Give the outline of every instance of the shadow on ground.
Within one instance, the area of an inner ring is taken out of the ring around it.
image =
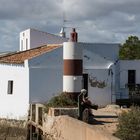
[[[88,123],[94,125],[104,125],[108,123],[114,123],[115,121],[109,121],[112,119],[116,119],[119,117],[117,116],[110,116],[112,115],[106,116],[100,116],[96,115],[98,116],[90,116],[89,119]],[[116,121],[116,122],[117,122],[118,121]]]

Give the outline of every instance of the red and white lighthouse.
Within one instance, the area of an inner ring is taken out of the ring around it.
[[[63,59],[64,63],[63,76],[63,92],[65,92],[71,97],[77,100],[77,97],[80,92],[82,88],[82,78],[83,68],[82,53],[82,49],[79,42],[78,44],[77,42],[78,38],[78,34],[76,32],[74,27],[73,30],[70,36],[71,36],[69,42],[64,42],[63,45]]]

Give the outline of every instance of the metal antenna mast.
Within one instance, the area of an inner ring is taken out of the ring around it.
[[[65,24],[66,20],[64,6],[64,0],[63,0],[62,5],[62,11],[63,9],[62,14],[62,27],[60,32],[60,36],[66,38],[65,27],[66,29]]]

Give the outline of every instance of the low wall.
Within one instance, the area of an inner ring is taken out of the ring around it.
[[[48,116],[45,123],[44,124],[44,129],[46,132],[46,134],[51,135],[49,136],[56,140],[119,140],[119,139],[113,136],[112,136],[107,132],[95,127],[94,125],[90,125],[78,120],[67,116],[63,116],[53,117]],[[47,140],[48,136],[46,139]]]
[[[74,118],[78,118],[78,108],[49,108],[49,110],[48,115],[51,116],[56,116],[67,115]]]

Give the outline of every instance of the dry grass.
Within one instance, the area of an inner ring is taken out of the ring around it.
[[[26,126],[26,121],[9,120],[6,119],[0,119],[0,140],[26,140],[26,135],[27,131]]]

